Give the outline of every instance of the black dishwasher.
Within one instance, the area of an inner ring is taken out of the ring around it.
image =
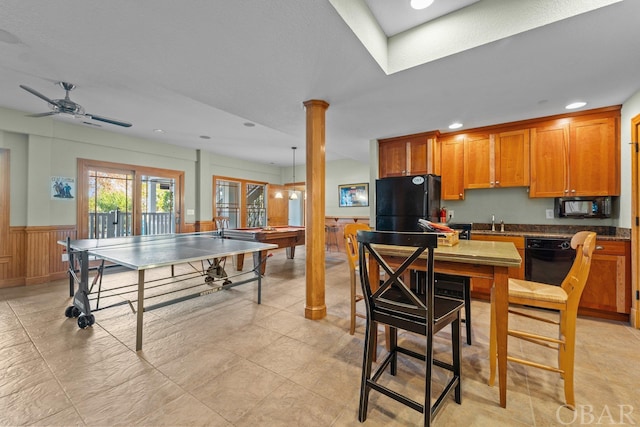
[[[555,285],[560,285],[569,271],[575,258],[575,250],[571,248],[570,238],[550,238],[528,237],[525,240],[525,279],[531,281]]]

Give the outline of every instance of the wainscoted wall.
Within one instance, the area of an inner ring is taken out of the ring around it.
[[[32,285],[67,278],[68,263],[62,261],[62,256],[67,249],[56,242],[64,241],[68,238],[75,239],[77,235],[76,226],[70,225],[63,226],[36,226],[30,227],[18,226],[10,227],[6,243],[6,251],[4,255],[0,255],[0,288]],[[196,224],[188,223],[182,228],[185,233],[196,232]]]
[[[76,234],[75,226],[35,226],[33,227],[10,227],[7,242],[8,254],[2,257],[0,264],[0,287],[24,286],[41,283],[62,278],[66,275],[66,263],[61,262],[65,248],[57,244],[57,240],[64,240],[68,237],[75,238]]]
[[[26,227],[10,227],[7,236],[7,243],[5,247],[5,255],[3,262],[0,266],[0,287],[7,287],[21,285],[25,285],[26,267]]]
[[[216,228],[215,223],[212,221],[196,221],[196,222],[193,226],[193,230],[191,231],[186,231],[189,232],[203,232],[214,231]],[[185,224],[188,225],[190,224]]]

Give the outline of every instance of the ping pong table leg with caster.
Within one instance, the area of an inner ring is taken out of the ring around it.
[[[68,244],[68,249],[70,265],[69,269],[70,281],[76,282],[77,278],[75,274],[74,258],[77,258],[80,268],[80,278],[77,291],[73,295],[73,305],[68,307],[65,311],[65,316],[69,318],[73,317],[77,317],[77,324],[82,329],[95,324],[95,316],[91,313],[91,309],[88,297],[89,289],[88,285],[89,279],[89,257],[87,252],[83,251],[73,254]],[[102,269],[100,269],[100,275]]]

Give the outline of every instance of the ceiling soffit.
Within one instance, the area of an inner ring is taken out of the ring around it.
[[[483,0],[466,7],[388,38],[364,0],[329,0],[338,13],[387,75],[401,71],[527,31],[622,1],[623,0],[588,0],[576,2],[575,0],[530,0],[524,1],[502,0]]]

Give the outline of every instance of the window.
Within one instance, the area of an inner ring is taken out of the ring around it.
[[[241,183],[239,182],[223,180],[217,180],[215,188],[214,208],[215,216],[220,217],[229,217],[229,228],[241,228],[240,213]]]
[[[105,169],[99,170],[91,167],[88,171],[87,213],[88,217],[88,238],[95,239],[126,236],[132,235],[133,194],[134,176],[132,171],[118,171]]]
[[[223,177],[213,177],[214,201],[213,211],[215,217],[229,217],[229,228],[260,227],[264,227],[267,225],[266,196],[266,183]]]
[[[247,218],[246,223],[248,227],[266,227],[266,213],[265,196],[266,186],[261,184],[249,184],[246,185],[247,190],[246,195],[247,205]]]
[[[80,159],[78,159],[78,237],[83,238],[106,238],[123,236],[179,233],[182,222],[180,215],[183,203],[182,193],[184,172]]]

